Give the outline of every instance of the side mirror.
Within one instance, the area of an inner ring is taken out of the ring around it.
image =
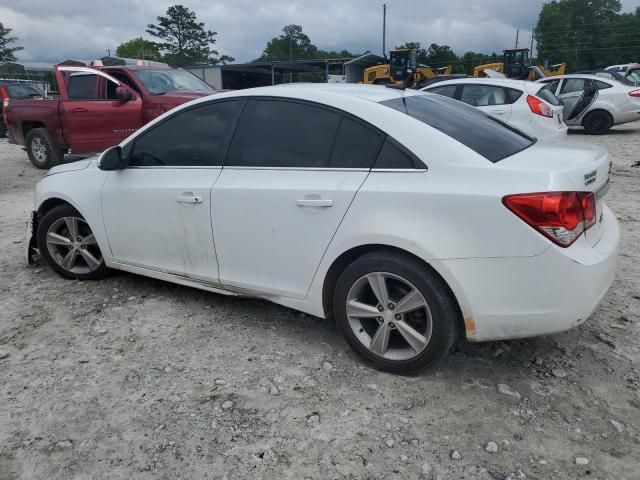
[[[121,101],[126,102],[136,99],[132,92],[128,89],[122,86],[118,86],[115,90],[116,97]]]
[[[120,170],[125,167],[124,162],[122,156],[122,148],[119,146],[114,146],[104,151],[100,158],[99,163],[99,169],[107,171]]]

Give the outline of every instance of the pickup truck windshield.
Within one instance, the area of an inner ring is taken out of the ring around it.
[[[181,70],[137,70],[133,72],[146,88],[152,95],[161,95],[171,91],[214,91],[214,89],[194,75],[188,72]]]

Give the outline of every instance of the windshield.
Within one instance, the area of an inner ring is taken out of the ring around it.
[[[527,148],[534,143],[533,139],[473,107],[452,99],[435,94],[415,95],[380,102],[380,104],[404,113],[438,130],[466,146],[490,161],[495,163]]]
[[[135,70],[134,73],[137,77],[152,95],[161,95],[170,91],[201,91],[212,92],[215,90],[206,83],[191,73],[183,70]]]

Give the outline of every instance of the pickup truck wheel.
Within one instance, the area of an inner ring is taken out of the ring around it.
[[[7,135],[7,129],[3,121],[0,118],[0,138],[5,138]]]
[[[29,131],[26,137],[26,147],[29,158],[33,165],[40,169],[48,169],[59,164],[63,161],[64,154],[63,150],[54,145],[48,132],[45,128],[36,128]]]

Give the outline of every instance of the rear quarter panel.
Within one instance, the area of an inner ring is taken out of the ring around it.
[[[58,147],[65,148],[66,146],[59,114],[59,100],[10,100],[9,106],[6,113],[7,126],[16,142],[21,145],[25,145],[26,134],[28,131],[28,126],[37,123],[43,124],[51,136]]]

